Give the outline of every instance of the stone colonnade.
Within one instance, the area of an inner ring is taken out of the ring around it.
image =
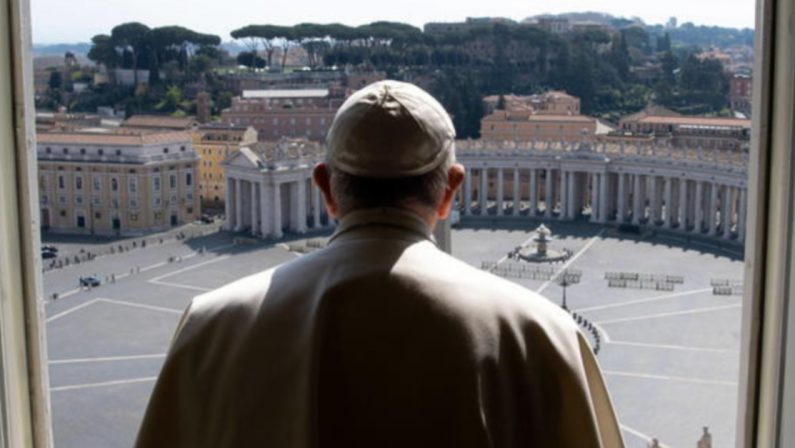
[[[744,241],[746,231],[747,191],[744,179],[735,175],[728,176],[699,169],[686,171],[604,161],[592,164],[581,160],[561,161],[523,160],[512,163],[501,163],[497,160],[470,160],[465,156],[460,158],[466,169],[466,179],[458,198],[460,211],[463,216],[526,216],[562,220],[589,220],[595,223],[633,224],[725,239]]]
[[[244,176],[236,177],[234,173],[227,172],[226,205],[226,218],[225,229],[232,231],[247,231],[253,236],[281,238],[284,232],[303,233],[310,229],[320,229],[331,225],[323,204],[320,191],[311,181],[311,169],[291,172],[289,176],[282,176],[278,174],[270,174],[257,178]]]

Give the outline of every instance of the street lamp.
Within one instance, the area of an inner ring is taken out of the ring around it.
[[[566,287],[579,283],[582,275],[581,271],[572,270],[564,269],[557,278],[558,285],[562,287],[562,305],[561,305],[564,310],[568,311],[566,299]]]

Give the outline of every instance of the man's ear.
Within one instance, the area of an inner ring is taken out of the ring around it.
[[[321,191],[324,199],[324,202],[328,215],[333,218],[338,218],[338,205],[331,194],[331,171],[329,167],[326,163],[320,163],[313,169],[313,178],[314,182]]]
[[[453,204],[456,191],[458,190],[464,180],[465,174],[465,169],[462,164],[456,163],[448,169],[448,185],[444,193],[442,200],[437,207],[436,214],[438,219],[446,219],[449,215]]]

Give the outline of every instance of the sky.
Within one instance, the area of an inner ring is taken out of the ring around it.
[[[383,1],[363,0],[84,0],[73,1],[57,0],[31,0],[34,43],[65,43],[88,42],[93,35],[109,32],[114,25],[131,21],[139,21],[150,26],[181,25],[201,32],[217,34],[225,41],[230,40],[229,31],[252,23],[290,25],[305,22],[328,23],[337,22],[354,26],[378,20],[400,21],[420,27],[425,23],[433,21],[461,21],[468,17],[505,17],[517,20],[538,14],[580,11],[597,11],[625,17],[639,17],[649,24],[665,23],[670,16],[676,16],[680,24],[685,22],[732,27],[754,27],[755,0],[666,0],[662,1],[618,0],[406,0]]]

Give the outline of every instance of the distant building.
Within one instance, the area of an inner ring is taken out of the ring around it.
[[[211,118],[211,98],[209,93],[205,91],[197,93],[196,100],[196,105],[197,115],[196,120],[200,123],[208,123]]]
[[[551,17],[541,17],[537,19],[537,26],[546,31],[550,33],[557,34],[562,34],[567,33],[571,31],[571,24],[570,20],[565,18]]]
[[[303,138],[315,141],[324,140],[336,112],[344,100],[347,92],[343,87],[322,89],[266,90],[244,91],[242,97],[235,97],[230,108],[224,109],[221,113],[221,119],[224,123],[238,127],[252,127],[258,131],[258,140],[276,140],[282,137]]]
[[[511,141],[542,141],[575,142],[594,139],[597,129],[597,119],[581,115],[566,115],[540,114],[525,110],[519,111],[508,111],[498,110],[483,118],[481,122],[481,140]]]
[[[200,205],[197,190],[197,172],[199,157],[193,149],[189,132],[163,132],[127,131],[122,133],[107,131],[103,132],[61,132],[39,133],[37,139],[39,190],[42,227],[56,232],[90,234],[136,235],[165,229],[194,221],[200,214]]]
[[[541,94],[533,95],[519,96],[511,94],[507,95],[494,95],[488,96],[483,99],[485,114],[487,115],[493,113],[497,108],[500,102],[500,96],[504,104],[504,109],[510,111],[516,111],[525,110],[535,112],[539,114],[560,115],[580,115],[580,99],[570,95],[562,91],[549,91]]]
[[[711,48],[713,49],[701,52],[695,56],[700,60],[716,60],[721,63],[721,64],[726,71],[733,65],[733,60],[731,55],[716,48]]]
[[[734,75],[730,81],[730,102],[732,110],[743,114],[748,117],[751,115],[751,109],[752,89],[753,79],[751,76],[743,75]]]
[[[71,130],[89,127],[98,127],[102,125],[102,120],[99,115],[79,113],[53,112],[36,112],[36,126],[37,132],[45,132],[55,130]]]
[[[664,116],[658,112],[644,111],[621,118],[619,124],[620,131],[626,134],[641,135],[651,135],[658,139],[667,139],[673,146],[680,147],[731,150],[737,150],[745,148],[750,138],[751,121],[747,119],[742,119],[719,117],[687,116],[671,113]]]
[[[492,95],[483,99],[486,115],[481,122],[481,138],[485,140],[556,141],[579,142],[585,139],[591,140],[599,128],[597,119],[581,115],[580,99],[561,91],[549,91],[541,94],[525,96],[507,95]],[[501,101],[504,110],[498,110]]]
[[[469,17],[463,22],[434,22],[426,23],[423,28],[423,32],[426,34],[439,37],[440,36],[465,33],[473,30],[491,26],[495,24],[500,24],[513,25],[518,24],[513,20],[508,18],[496,17],[476,17],[478,18]]]
[[[194,129],[199,125],[195,118],[190,116],[184,117],[174,117],[166,115],[141,115],[134,115],[123,121],[121,126],[125,128],[148,130],[169,130],[182,131]]]
[[[119,85],[130,86],[136,85],[136,71],[137,73],[137,84],[140,85],[149,83],[150,71],[143,69],[134,70],[130,69],[113,69],[109,71],[109,78],[114,83]],[[97,81],[102,81],[102,79],[95,79],[93,83],[97,84]]]
[[[241,148],[255,144],[257,140],[257,131],[251,127],[238,127],[223,123],[209,123],[200,126],[192,133],[193,147],[201,158],[198,171],[198,184],[199,194],[203,207],[219,208],[223,206],[225,196],[226,181],[222,164],[225,159],[231,156]]]
[[[576,21],[571,23],[570,28],[571,32],[578,32],[601,31],[605,32],[609,31],[608,26],[602,23],[594,21]]]

